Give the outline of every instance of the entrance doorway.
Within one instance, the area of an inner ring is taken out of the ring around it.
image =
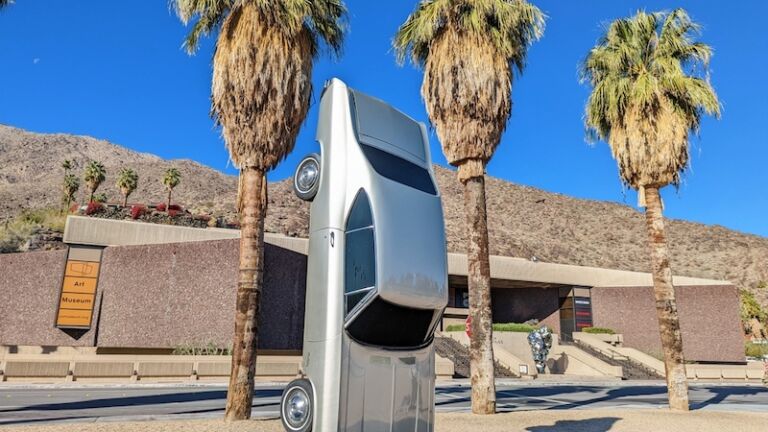
[[[593,326],[592,314],[591,291],[590,287],[561,287],[559,295],[560,331],[560,340],[567,342],[573,342],[573,332],[579,332],[584,328]]]

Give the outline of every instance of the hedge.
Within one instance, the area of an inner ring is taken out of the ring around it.
[[[616,333],[613,329],[608,328],[596,327],[586,327],[581,329],[582,332],[592,334],[607,334],[612,335]]]
[[[528,333],[538,328],[538,327],[526,324],[514,323],[495,323],[492,325],[493,331],[502,332],[517,332]],[[466,329],[465,324],[452,324],[447,326],[445,331],[451,332],[456,331],[465,331]]]

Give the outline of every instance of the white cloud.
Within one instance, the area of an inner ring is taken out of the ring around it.
[[[40,62],[40,58],[34,58],[33,60],[33,64],[38,64]]]

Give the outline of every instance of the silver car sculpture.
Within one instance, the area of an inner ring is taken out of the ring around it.
[[[435,368],[433,338],[448,298],[446,241],[441,200],[432,169],[426,127],[379,100],[349,88],[337,78],[327,82],[321,97],[317,138],[321,148],[320,155],[308,155],[300,163],[294,176],[294,190],[301,199],[311,201],[303,350],[302,377],[288,384],[281,400],[281,419],[287,431],[433,431]]]

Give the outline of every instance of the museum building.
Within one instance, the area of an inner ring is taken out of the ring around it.
[[[5,299],[0,304],[0,346],[65,346],[96,347],[98,353],[161,352],[180,346],[214,344],[222,347],[231,345],[238,262],[239,230],[203,229],[73,216],[68,217],[64,238],[68,248],[63,250],[0,255],[0,291]],[[592,326],[611,328],[624,336],[624,345],[658,356],[661,351],[650,273],[539,262],[514,257],[492,256],[491,261],[493,322],[524,322],[535,319],[551,327],[563,340],[569,340],[573,332]],[[727,281],[675,276],[674,281],[680,314],[686,360],[698,362],[739,363],[745,362],[737,288]],[[266,233],[264,288],[261,300],[259,340],[260,353],[299,354],[302,345],[308,240]],[[448,253],[449,303],[442,323],[463,322],[467,312],[467,259],[464,254]]]

